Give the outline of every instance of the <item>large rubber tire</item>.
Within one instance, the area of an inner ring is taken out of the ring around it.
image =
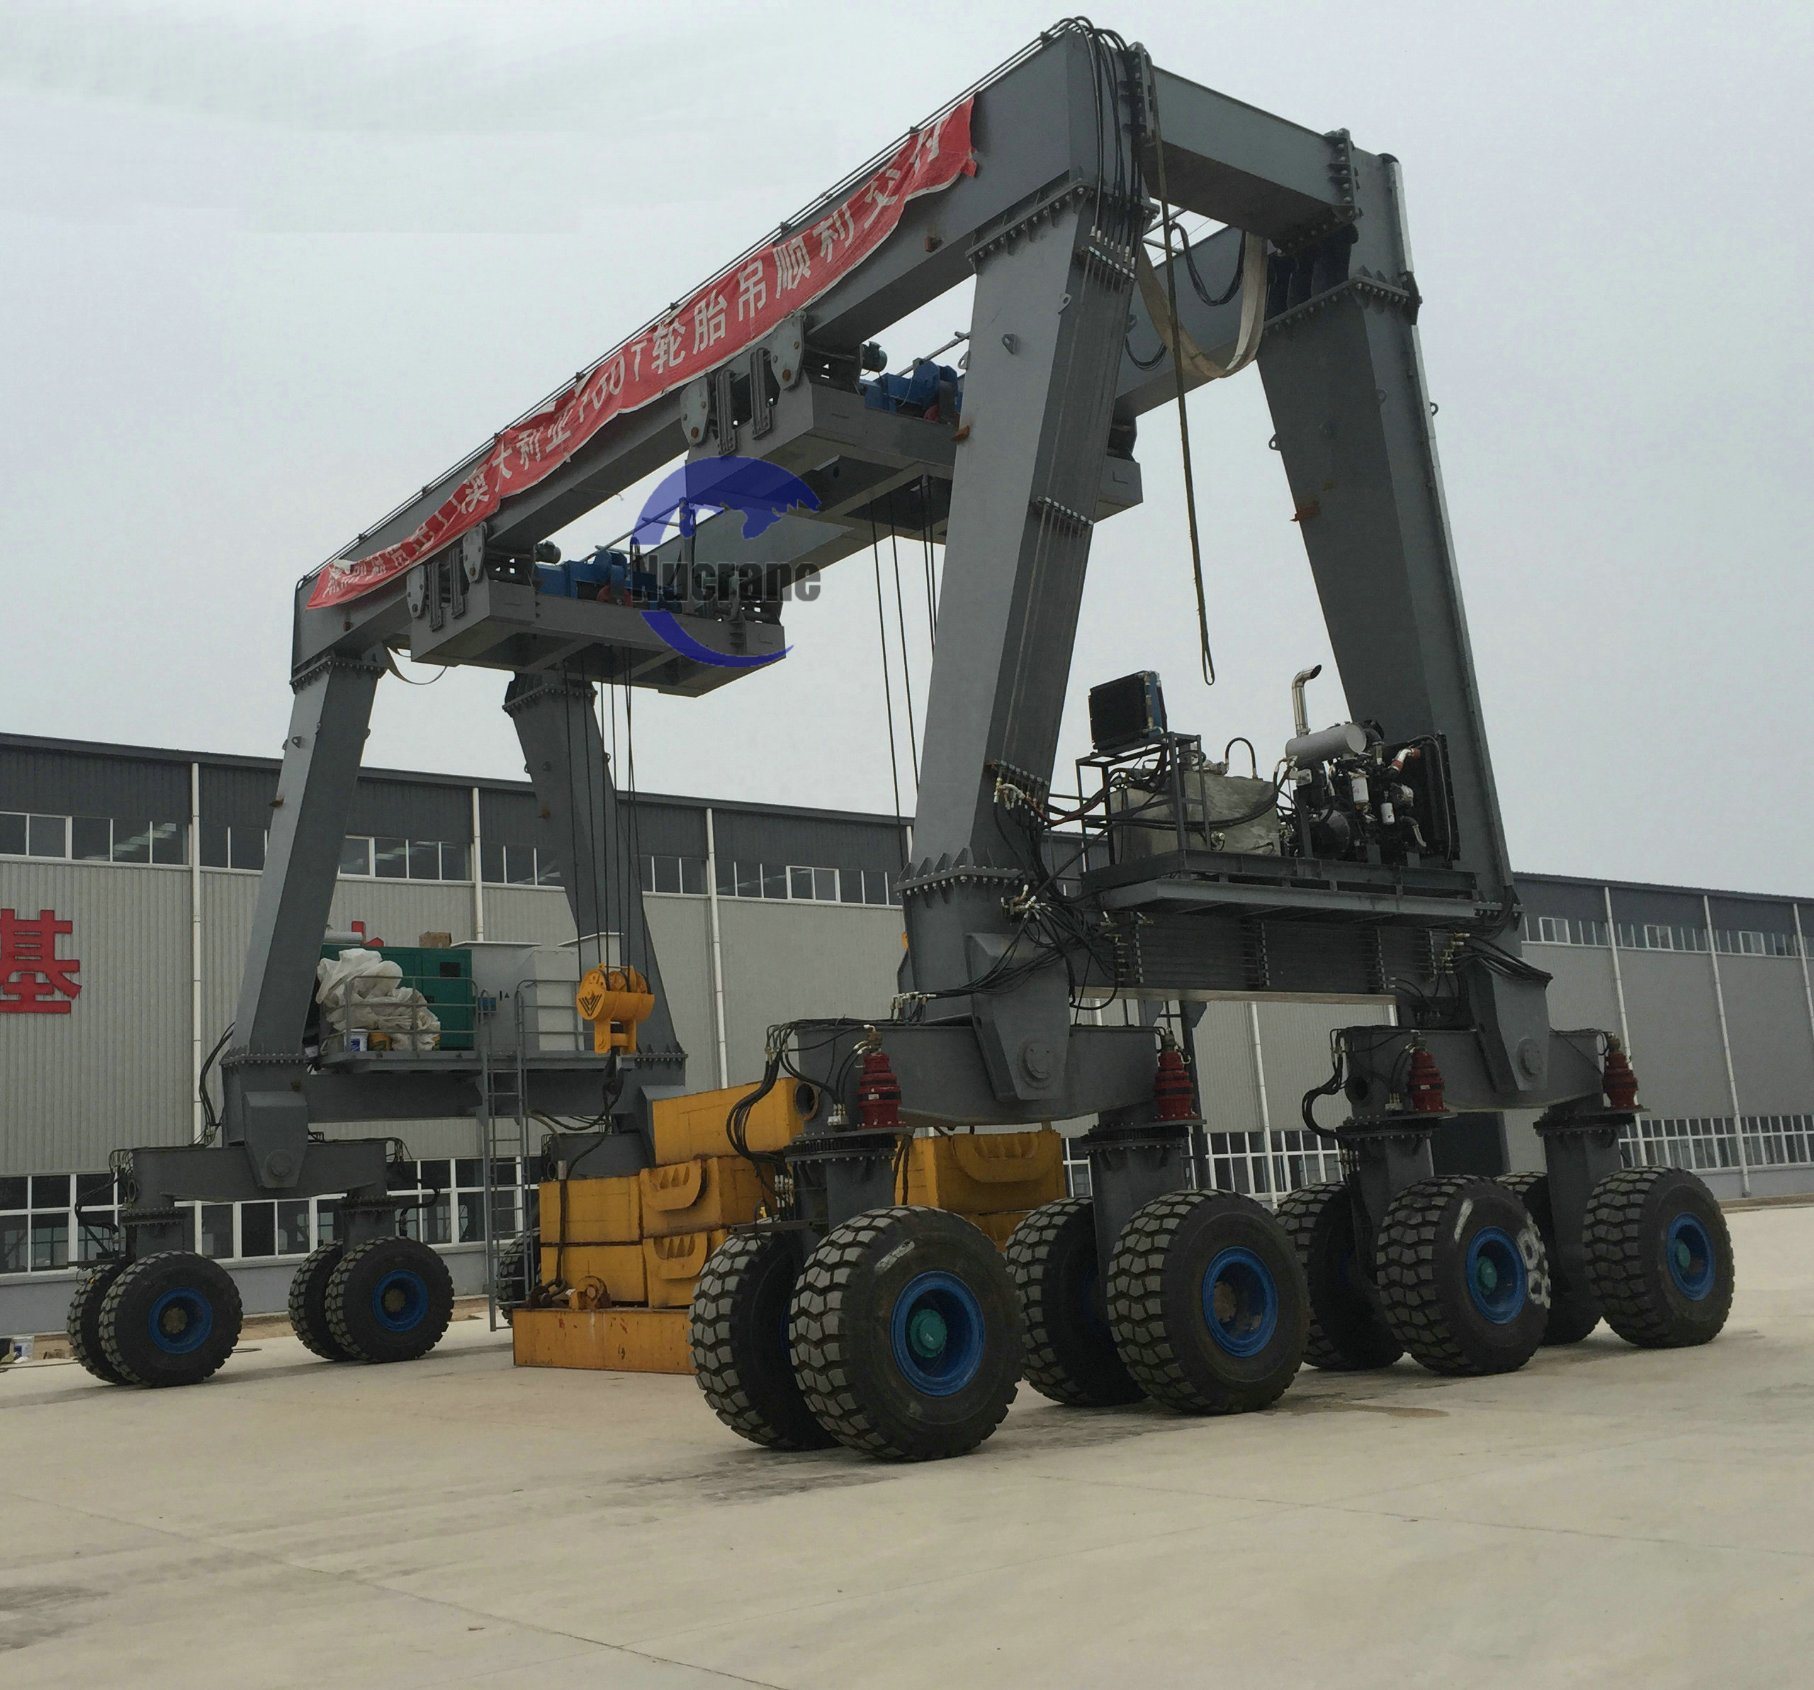
[[[1305,1278],[1309,1313],[1305,1361],[1327,1371],[1359,1371],[1390,1367],[1405,1351],[1385,1321],[1376,1293],[1359,1266],[1354,1195],[1345,1181],[1298,1188],[1282,1200],[1276,1213],[1294,1247]]]
[[[288,1299],[288,1314],[294,1332],[306,1348],[326,1360],[343,1361],[353,1359],[351,1352],[340,1343],[329,1328],[327,1317],[327,1290],[330,1279],[343,1254],[343,1247],[338,1243],[331,1242],[319,1246],[305,1258],[292,1278]]]
[[[513,1324],[514,1309],[529,1302],[539,1283],[540,1251],[540,1228],[532,1228],[516,1235],[499,1254],[494,1293],[506,1324]]]
[[[1436,1373],[1465,1376],[1510,1372],[1524,1365],[1542,1342],[1550,1300],[1547,1259],[1540,1232],[1519,1198],[1496,1179],[1458,1174],[1421,1181],[1401,1191],[1388,1208],[1376,1241],[1377,1280],[1385,1316],[1394,1334],[1417,1361]]]
[[[1092,1205],[1089,1198],[1066,1198],[1035,1209],[1013,1230],[1005,1249],[1005,1261],[1020,1296],[1025,1326],[1025,1377],[1032,1386],[1053,1401],[1070,1406],[1105,1407],[1139,1401],[1144,1394],[1118,1353],[1107,1315]]]
[[[414,1360],[431,1351],[450,1323],[453,1297],[452,1279],[442,1258],[425,1244],[405,1237],[384,1237],[348,1249],[329,1278],[326,1297],[327,1329],[352,1359],[375,1363]]]
[[[796,1230],[735,1233],[709,1257],[693,1293],[689,1326],[689,1348],[697,1382],[714,1412],[728,1427],[753,1442],[779,1451],[829,1448],[836,1440],[809,1408],[794,1374],[789,1344],[792,1297],[803,1264],[805,1239]]]
[[[1695,1175],[1679,1169],[1644,1168],[1619,1171],[1598,1184],[1590,1195],[1584,1227],[1588,1278],[1615,1333],[1639,1347],[1681,1347],[1707,1343],[1722,1330],[1730,1310],[1735,1280],[1730,1234],[1717,1199]]]
[[[71,1300],[66,1319],[66,1331],[72,1355],[91,1375],[106,1383],[122,1385],[133,1382],[105,1356],[100,1333],[100,1311],[106,1292],[128,1264],[122,1258],[97,1263],[83,1275]]]
[[[1518,1195],[1538,1227],[1549,1262],[1551,1303],[1542,1343],[1548,1346],[1575,1344],[1589,1335],[1600,1322],[1602,1311],[1598,1300],[1585,1284],[1573,1283],[1563,1270],[1559,1258],[1548,1177],[1544,1172],[1522,1172],[1501,1176],[1501,1183]]]
[[[97,1327],[105,1360],[131,1384],[155,1387],[197,1384],[216,1372],[237,1343],[242,1321],[241,1299],[234,1281],[217,1263],[192,1251],[160,1252],[128,1264],[115,1278],[103,1298]]]
[[[979,1445],[1000,1425],[1014,1397],[1022,1363],[1022,1323],[1019,1301],[1000,1253],[982,1231],[958,1215],[928,1208],[891,1207],[861,1213],[830,1232],[806,1260],[792,1303],[791,1356],[804,1399],[822,1426],[842,1445],[886,1459],[923,1460],[961,1455]]]
[[[1133,1379],[1155,1400],[1182,1412],[1222,1414],[1267,1408],[1287,1389],[1303,1361],[1309,1312],[1303,1275],[1290,1239],[1274,1217],[1254,1200],[1235,1193],[1180,1191],[1153,1200],[1135,1213],[1118,1239],[1107,1278],[1107,1310],[1119,1351]]]

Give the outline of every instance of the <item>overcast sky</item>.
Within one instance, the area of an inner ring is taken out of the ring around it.
[[[510,3],[0,4],[0,368],[7,428],[0,464],[0,728],[230,753],[277,753],[288,715],[289,585],[305,570],[1053,19],[1048,7],[974,0],[879,7]],[[1799,5],[1126,4],[1098,16],[1182,75],[1402,159],[1449,504],[1512,855],[1523,870],[1814,892],[1814,803],[1810,799],[1810,388],[1808,146],[1814,7]],[[1062,756],[1083,751],[1082,696],[1093,681],[1148,666],[1165,676],[1173,723],[1215,743],[1246,733],[1272,758],[1289,730],[1289,676],[1329,654],[1258,381],[1251,374],[1193,397],[1192,428],[1221,683],[1199,684],[1175,428],[1155,414],[1140,434],[1148,502],[1097,534]],[[891,805],[871,568],[865,554],[834,568],[817,603],[792,608],[790,659],[702,701],[643,697],[637,772],[649,790],[872,809]],[[428,691],[383,684],[369,762],[494,777],[522,772],[493,673],[456,670]],[[884,339],[897,364],[963,326],[964,301],[948,300]],[[572,549],[629,527],[634,494],[563,535]],[[917,720],[924,722],[924,629],[910,614]],[[1327,680],[1312,717],[1343,708]]]

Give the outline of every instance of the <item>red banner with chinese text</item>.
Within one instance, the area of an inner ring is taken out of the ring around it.
[[[405,539],[361,559],[329,562],[318,573],[307,605],[315,609],[347,602],[373,591],[491,516],[505,498],[529,489],[562,466],[612,418],[635,411],[754,343],[868,259],[896,229],[908,200],[947,187],[961,175],[975,173],[970,137],[974,98],[969,98],[904,140],[889,159],[818,221],[724,271],[647,329],[603,356],[531,417],[499,434],[448,497]]]

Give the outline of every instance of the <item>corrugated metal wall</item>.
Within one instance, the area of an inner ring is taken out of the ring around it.
[[[816,1015],[885,1015],[897,989],[896,972],[901,954],[902,917],[896,908],[731,899],[720,899],[731,1082],[760,1075],[767,1027],[771,1024]]]
[[[1799,959],[1721,955],[1719,959],[1733,1062],[1741,1111],[1746,1115],[1801,1113],[1814,1110],[1814,1029],[1811,1025]]]
[[[186,760],[131,753],[74,755],[68,752],[0,744],[0,809],[138,820],[187,821],[190,814],[189,765]]]
[[[1548,996],[1551,1024],[1562,1029],[1595,1028],[1617,1032],[1620,1026],[1617,994],[1614,983],[1612,953],[1609,948],[1548,946],[1526,949],[1526,959],[1553,974]],[[1581,918],[1603,920],[1603,915]]]
[[[1193,1038],[1192,1057],[1198,1069],[1206,1127],[1213,1132],[1258,1132],[1262,1124],[1258,1078],[1253,1058],[1249,1008],[1245,1002],[1214,1001],[1207,1004]]]
[[[903,835],[897,827],[873,819],[757,811],[728,807],[714,808],[714,827],[718,858],[732,861],[881,870],[897,875],[901,866]]]
[[[1731,1098],[1725,1072],[1710,961],[1708,955],[1620,951],[1631,1032],[1632,1059],[1641,1079],[1643,1100],[1652,1112],[1674,1116],[1731,1115]]]
[[[142,1142],[179,1142],[189,1137],[189,904],[187,872],[181,869],[0,861],[0,905],[31,917],[48,908],[73,927],[57,954],[80,960],[79,993],[68,1014],[0,1014],[0,1172],[86,1172],[100,1170],[113,1147]]]

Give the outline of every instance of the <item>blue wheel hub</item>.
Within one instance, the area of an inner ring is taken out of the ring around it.
[[[1710,1236],[1703,1222],[1695,1214],[1683,1212],[1671,1221],[1666,1233],[1666,1259],[1672,1279],[1683,1295],[1694,1301],[1704,1300],[1713,1290],[1717,1276],[1716,1257]]]
[[[973,1381],[981,1368],[985,1347],[985,1324],[982,1308],[970,1286],[949,1272],[933,1271],[917,1275],[903,1288],[895,1303],[890,1324],[891,1348],[896,1367],[915,1389],[928,1396],[942,1397],[955,1394]]]
[[[211,1302],[200,1291],[185,1287],[166,1292],[156,1300],[148,1314],[149,1333],[154,1344],[163,1353],[177,1356],[191,1354],[205,1344],[212,1330],[213,1314]]]
[[[1529,1281],[1523,1258],[1513,1239],[1500,1227],[1488,1227],[1475,1234],[1469,1243],[1465,1264],[1466,1283],[1470,1299],[1477,1310],[1494,1324],[1508,1324],[1525,1308]]]
[[[1215,1344],[1230,1356],[1245,1359],[1263,1351],[1277,1332],[1280,1300],[1274,1276],[1258,1255],[1245,1247],[1228,1247],[1217,1254],[1205,1270],[1200,1291],[1204,1320]]]
[[[385,1330],[404,1334],[419,1325],[427,1313],[430,1298],[426,1282],[414,1270],[396,1269],[385,1275],[373,1289],[371,1303],[374,1317]]]

